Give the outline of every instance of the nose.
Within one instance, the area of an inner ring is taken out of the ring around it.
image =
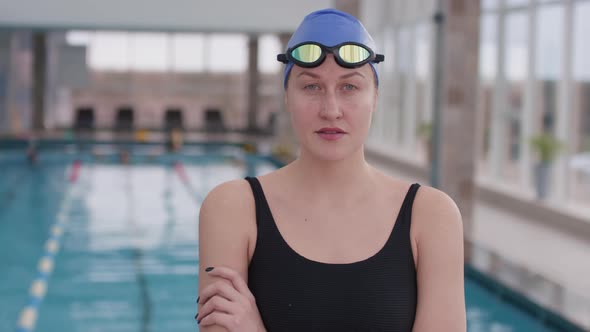
[[[331,121],[332,120],[336,120],[342,118],[342,112],[339,105],[338,98],[334,92],[329,92],[324,95],[322,106],[319,114],[321,118],[327,120]]]

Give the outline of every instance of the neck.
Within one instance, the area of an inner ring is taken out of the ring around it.
[[[372,187],[372,182],[373,174],[372,169],[366,161],[364,155],[362,147],[358,152],[351,155],[343,160],[330,161],[326,160],[320,160],[303,151],[299,158],[290,165],[293,172],[297,187],[304,187],[306,192],[310,194],[310,198],[321,199],[336,199],[340,201],[346,200],[345,193],[351,193],[350,198],[357,197],[367,189]]]

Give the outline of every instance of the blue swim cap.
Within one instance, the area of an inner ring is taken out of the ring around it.
[[[287,49],[299,44],[306,42],[316,42],[324,45],[330,47],[346,42],[353,42],[363,44],[375,52],[375,42],[360,21],[355,17],[347,13],[334,9],[323,9],[311,13],[306,16],[291,37],[287,45]],[[284,72],[284,88],[286,88],[289,75],[294,63],[290,60],[285,67]],[[369,62],[375,75],[377,86],[379,81],[374,62]]]

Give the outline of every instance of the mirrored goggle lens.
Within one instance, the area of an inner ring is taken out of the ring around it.
[[[307,45],[302,45],[298,47],[291,52],[291,55],[294,59],[304,63],[312,63],[318,60],[322,54],[322,50],[320,46],[312,44],[305,44]]]
[[[346,62],[352,64],[361,62],[367,60],[370,56],[370,52],[366,49],[361,46],[357,45],[344,45],[339,48],[338,53],[341,59]]]

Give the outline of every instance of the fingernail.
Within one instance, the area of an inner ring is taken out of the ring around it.
[[[199,303],[200,296],[199,296],[196,301],[196,303]]]
[[[195,320],[197,320],[198,314],[198,312],[195,316]]]
[[[209,272],[213,270],[215,268],[213,267],[208,267],[204,270],[207,272]]]

